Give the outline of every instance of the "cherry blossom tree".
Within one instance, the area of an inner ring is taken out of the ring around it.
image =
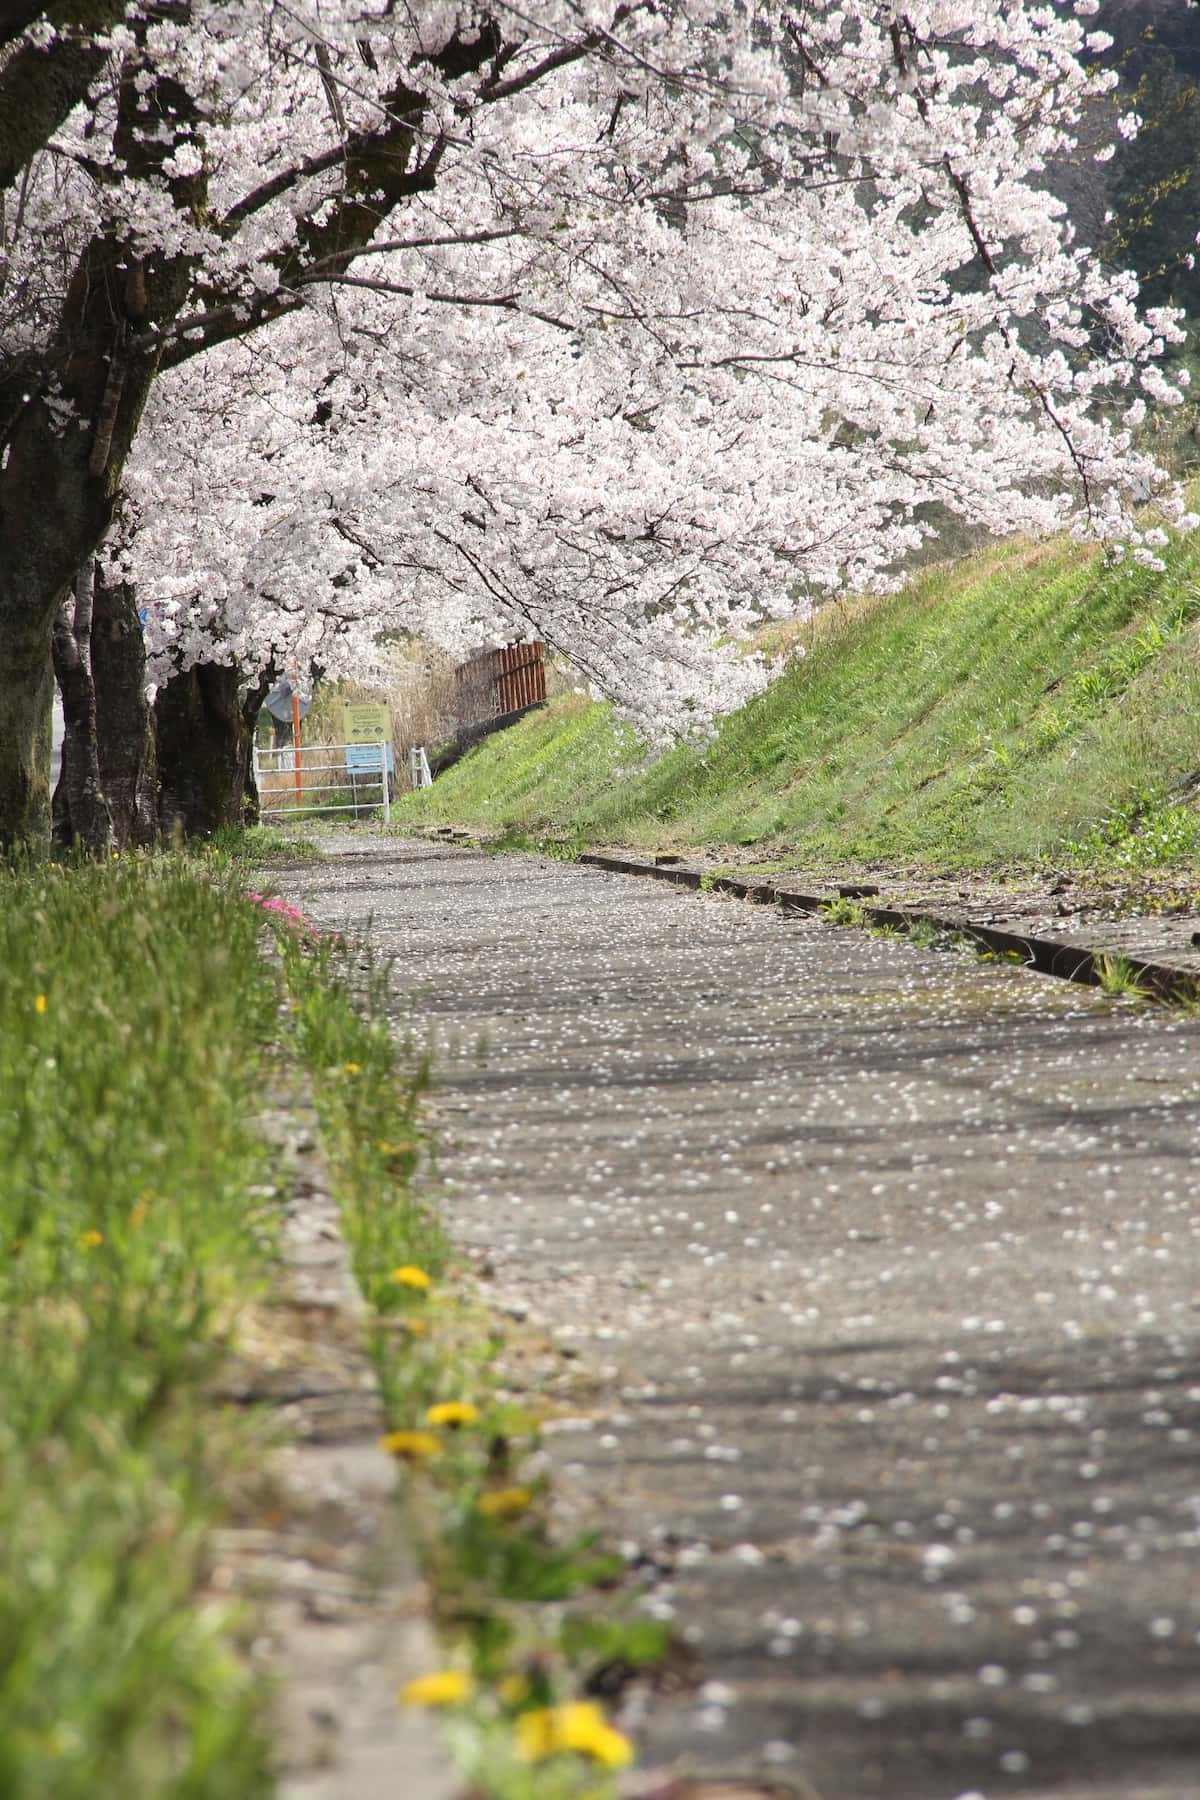
[[[364,651],[380,628],[418,628],[448,643],[537,631],[659,736],[704,723],[763,679],[735,642],[749,625],[838,586],[879,583],[922,534],[919,510],[930,498],[994,530],[1063,528],[1118,540],[1153,561],[1130,508],[1153,494],[1177,518],[1181,498],[1130,441],[1144,403],[1178,399],[1156,362],[1178,331],[1170,313],[1138,313],[1133,278],[1107,273],[1073,236],[1044,172],[1071,152],[1082,107],[1103,78],[1088,71],[1090,0],[1067,10],[1006,0],[820,0],[793,11],[685,0],[547,0],[536,9],[355,0],[172,0],[114,5],[65,1],[0,13],[0,593],[0,841],[36,835],[46,800],[38,740],[47,704],[51,626],[81,564],[102,545],[124,487],[139,529],[114,555],[153,605],[152,654],[249,670],[268,648]]]

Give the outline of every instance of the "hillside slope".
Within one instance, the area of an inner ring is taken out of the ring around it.
[[[754,861],[854,863],[907,860],[945,869],[1064,862],[1144,868],[1190,863],[1200,857],[1200,823],[1186,778],[1200,769],[1200,536],[1171,545],[1165,575],[1126,565],[1106,568],[1098,554],[1067,543],[998,546],[954,566],[927,570],[895,597],[826,608],[801,635],[807,650],[757,700],[726,720],[706,754],[682,747],[647,767],[636,743],[603,707],[569,696],[482,745],[428,790],[401,803],[400,817],[659,847],[737,845]]]

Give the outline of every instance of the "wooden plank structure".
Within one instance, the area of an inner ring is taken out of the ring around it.
[[[542,641],[517,642],[477,655],[456,670],[456,711],[460,725],[467,726],[519,711],[546,700],[545,650]]]

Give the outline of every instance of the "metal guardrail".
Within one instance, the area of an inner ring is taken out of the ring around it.
[[[333,813],[353,815],[381,810],[385,824],[390,820],[391,778],[394,773],[394,754],[389,743],[290,746],[268,749],[254,748],[253,761],[255,780],[260,799],[260,817],[278,820]]]

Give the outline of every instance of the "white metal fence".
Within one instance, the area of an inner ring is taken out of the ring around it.
[[[358,818],[362,813],[381,811],[385,823],[390,819],[391,779],[394,773],[394,756],[390,743],[309,745],[254,750],[254,773],[260,799],[260,817],[277,820],[335,813]]]

